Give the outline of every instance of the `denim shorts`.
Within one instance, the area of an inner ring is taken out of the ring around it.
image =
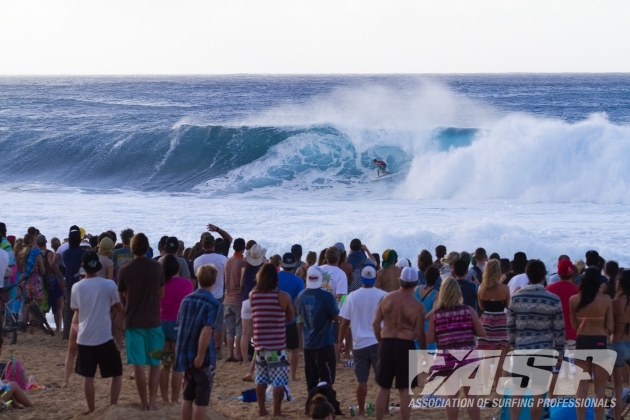
[[[171,342],[176,342],[177,340],[178,329],[178,325],[176,321],[162,321],[162,330],[165,336],[165,340]]]
[[[630,361],[630,340],[625,342],[617,342],[609,343],[609,349],[616,351],[617,355],[616,356],[616,360],[614,366],[615,368],[622,367],[628,362]]]

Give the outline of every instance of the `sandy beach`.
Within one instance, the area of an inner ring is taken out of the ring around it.
[[[130,366],[124,365],[123,386],[118,406],[108,407],[108,393],[109,381],[96,377],[96,411],[90,415],[83,415],[87,407],[83,393],[83,381],[80,376],[73,374],[70,381],[70,387],[66,389],[57,388],[53,385],[63,383],[63,364],[66,356],[67,342],[61,339],[60,335],[49,337],[38,331],[33,337],[26,334],[19,335],[16,346],[5,345],[0,360],[6,361],[11,354],[20,359],[28,376],[34,375],[39,386],[52,385],[45,388],[26,391],[36,408],[21,410],[12,410],[1,415],[8,419],[100,419],[104,420],[123,419],[129,420],[146,419],[175,419],[180,417],[180,405],[160,403],[160,411],[148,413],[140,412],[135,383],[132,377],[133,370]],[[253,387],[254,383],[245,383],[241,379],[247,370],[247,366],[219,361],[207,419],[217,420],[230,418],[239,419],[257,418],[257,404],[239,401],[230,399],[240,396],[243,390]],[[356,383],[353,369],[339,365],[335,387],[345,417],[349,417],[348,407],[355,404],[355,389]],[[304,406],[306,399],[306,387],[304,381],[289,385],[294,401],[283,403],[282,410],[285,417],[293,419],[305,419]],[[445,418],[444,409],[413,410],[412,418],[436,420]],[[483,420],[498,417],[497,409],[490,408],[481,410]],[[367,401],[375,399],[377,389],[371,374]],[[302,359],[297,373],[300,379],[304,378]],[[398,401],[396,392],[392,392],[392,404]],[[400,415],[395,412],[388,418],[399,419]],[[460,418],[468,418],[464,413],[460,413]],[[123,362],[126,355],[123,350]]]

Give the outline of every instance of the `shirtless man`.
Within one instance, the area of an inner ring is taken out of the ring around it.
[[[402,271],[399,281],[400,289],[383,297],[377,309],[373,325],[375,336],[379,342],[378,353],[378,363],[376,367],[376,381],[379,387],[376,399],[376,420],[382,420],[388,407],[389,397],[394,378],[396,378],[395,388],[399,390],[401,415],[403,420],[410,419],[409,371],[409,350],[415,350],[414,339],[418,339],[421,348],[426,348],[426,340],[424,328],[425,308],[414,296],[414,290],[418,283],[418,274],[414,268],[407,267]],[[417,379],[413,379],[412,387],[417,385]]]
[[[388,292],[388,293],[399,289],[399,279],[401,275],[401,268],[397,267],[396,265],[398,258],[396,251],[388,249],[383,254],[382,269],[378,271],[375,287]]]
[[[391,173],[387,171],[387,165],[384,161],[375,159],[373,159],[373,162],[376,167],[377,165],[377,177],[379,178],[381,177],[381,173],[382,171],[382,175],[387,175],[391,174]]]

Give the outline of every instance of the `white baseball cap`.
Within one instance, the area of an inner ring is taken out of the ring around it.
[[[308,269],[306,281],[306,287],[310,289],[318,289],[322,287],[323,274],[322,270],[317,266],[313,266]]]
[[[376,276],[377,276],[376,270],[373,266],[369,265],[367,265],[362,269],[361,274],[361,282],[366,285],[374,285],[376,280]]]
[[[413,283],[418,281],[418,274],[417,270],[411,267],[404,267],[402,271],[400,278],[401,281],[409,283]]]
[[[411,266],[409,260],[405,258],[400,258],[396,264],[397,267],[403,269],[406,267],[410,267]]]

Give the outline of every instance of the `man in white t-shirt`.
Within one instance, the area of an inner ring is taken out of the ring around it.
[[[377,275],[375,268],[368,264],[361,270],[361,279],[362,287],[348,295],[341,309],[340,315],[342,319],[340,329],[340,337],[345,337],[351,323],[352,325],[351,331],[353,342],[354,368],[358,383],[356,391],[358,406],[358,416],[364,416],[364,411],[370,368],[375,369],[378,359],[378,343],[372,325],[380,301],[388,293],[380,289],[374,287]]]
[[[348,280],[345,272],[338,267],[338,264],[340,256],[340,251],[334,246],[327,249],[325,253],[325,257],[327,264],[320,266],[320,268],[323,273],[323,278],[322,287],[333,294],[338,303],[342,296],[348,294]]]
[[[338,267],[340,252],[338,248],[333,246],[326,250],[325,254],[326,264],[319,267],[323,274],[322,279],[322,288],[332,293],[336,300],[338,305],[343,296],[348,294],[348,279],[344,271]],[[339,346],[339,322],[333,322],[333,335],[335,352],[337,363],[340,359]]]
[[[78,312],[79,324],[79,329],[77,338],[78,350],[76,373],[84,377],[84,388],[89,412],[95,412],[95,401],[94,378],[98,365],[102,378],[112,378],[110,386],[110,405],[116,405],[121,390],[123,369],[120,353],[114,342],[111,330],[110,310],[123,311],[116,285],[113,281],[96,276],[102,267],[97,253],[90,251],[84,254],[82,260],[82,267],[86,273],[86,278],[73,285],[71,296],[71,309]]]
[[[203,236],[202,245],[204,253],[195,259],[193,265],[195,274],[202,265],[212,264],[218,271],[216,281],[211,291],[214,297],[223,305],[224,295],[224,270],[227,259],[224,255],[215,252],[215,248],[216,242],[212,235]],[[221,307],[215,326],[215,342],[218,360],[222,358],[221,347],[223,333],[224,315],[223,307]]]

